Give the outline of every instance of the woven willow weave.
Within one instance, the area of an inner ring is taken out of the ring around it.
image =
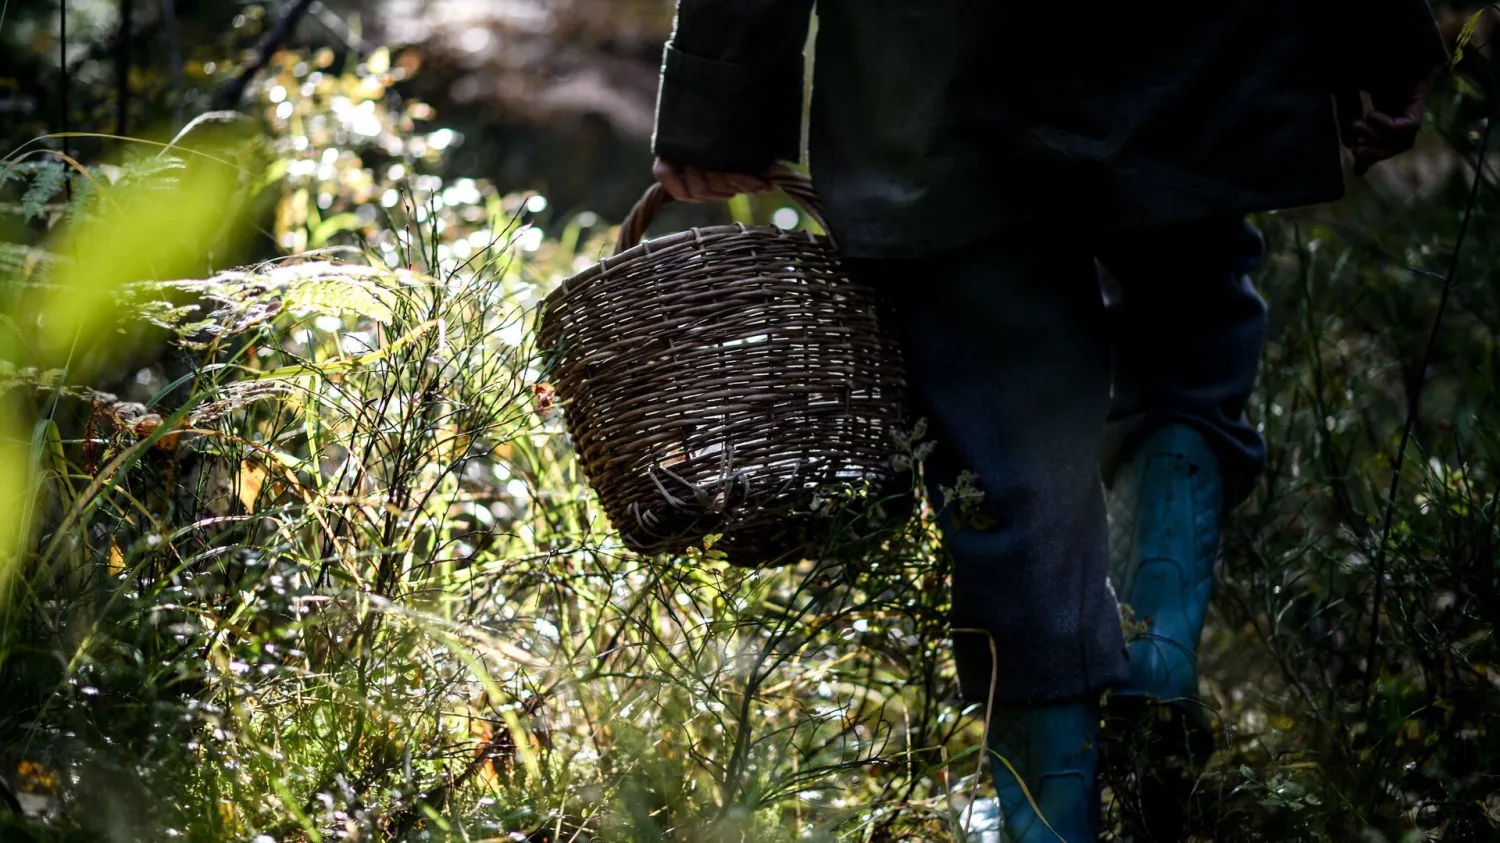
[[[891,431],[905,427],[906,382],[898,345],[882,327],[877,296],[844,275],[829,237],[739,224],[700,228],[640,243],[644,230],[669,197],[655,185],[634,208],[623,226],[616,255],[564,282],[544,303],[540,344],[553,353],[551,378],[584,473],[628,547],[642,553],[679,553],[716,533],[730,563],[752,566],[793,562],[826,546],[839,520],[825,503],[837,490],[900,494],[911,482],[890,465],[897,448]],[[815,219],[823,221],[807,180],[784,170],[773,180]]]

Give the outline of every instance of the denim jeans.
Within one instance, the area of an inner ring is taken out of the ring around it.
[[[917,415],[926,417],[935,448],[925,467],[925,480],[953,560],[953,642],[962,697],[974,703],[992,699],[1007,704],[1061,701],[1099,692],[1127,677],[1125,647],[1115,595],[1107,580],[1108,537],[1103,483],[1136,441],[1165,423],[1185,423],[1201,431],[1219,456],[1231,505],[1248,493],[1265,463],[1264,443],[1244,415],[1258,372],[1266,321],[1266,306],[1250,282],[1265,249],[1260,234],[1239,216],[1168,228],[1094,231],[1060,228],[1013,230],[975,245],[918,259],[849,262],[852,274],[882,292],[906,350]],[[953,488],[966,470],[983,496],[972,512],[944,506],[943,488]],[[1101,266],[1117,300],[1106,303]]]

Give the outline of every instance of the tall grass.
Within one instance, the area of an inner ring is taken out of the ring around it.
[[[111,283],[106,306],[88,310],[94,350],[109,351],[114,324],[146,321],[177,351],[131,378],[154,386],[150,399],[133,403],[38,367],[15,369],[7,396],[46,433],[32,444],[37,471],[24,500],[39,528],[11,567],[20,580],[0,645],[7,689],[2,741],[29,810],[57,818],[16,833],[134,839],[331,839],[740,840],[871,838],[912,826],[933,837],[956,821],[954,785],[979,768],[942,663],[943,591],[928,529],[916,523],[869,564],[754,572],[727,567],[709,546],[693,559],[642,559],[622,551],[576,471],[531,340],[533,306],[548,286],[600,252],[610,229],[583,218],[546,243],[523,221],[535,198],[497,195],[478,183],[439,184],[409,159],[357,189],[387,207],[372,221],[358,195],[344,214],[317,197],[347,180],[362,150],[305,150],[279,170],[276,240],[307,252],[200,280]],[[315,96],[280,124],[323,119]],[[189,187],[165,179],[155,189],[179,201]]]
[[[0,766],[26,817],[0,809],[0,840],[937,841],[962,839],[961,812],[982,784],[981,711],[958,706],[947,650],[947,569],[929,518],[918,518],[866,559],[757,572],[728,567],[709,546],[685,558],[643,558],[624,551],[577,471],[532,338],[534,306],[555,283],[600,256],[614,232],[590,213],[538,229],[545,201],[427,172],[455,138],[430,127],[426,107],[394,98],[389,55],[342,70],[290,54],[279,59],[258,96],[268,137],[215,146],[148,147],[114,169],[93,167],[70,203],[45,154],[13,167],[17,205],[48,233],[1,249],[0,412],[0,552]],[[1500,603],[1495,354],[1500,294],[1491,279],[1493,183],[1486,174],[1431,371],[1416,371],[1461,218],[1457,198],[1478,170],[1461,166],[1434,194],[1396,211],[1357,196],[1341,218],[1326,209],[1261,217],[1274,258],[1261,280],[1276,317],[1255,415],[1272,447],[1271,475],[1227,529],[1224,573],[1206,645],[1205,688],[1224,722],[1223,747],[1194,801],[1200,840],[1490,840],[1500,827],[1495,609]],[[1431,154],[1476,158],[1471,128],[1489,113],[1486,67],[1474,59],[1440,91],[1436,121],[1449,135]],[[1379,528],[1402,426],[1418,382],[1427,386],[1388,541]],[[1372,661],[1373,559],[1388,559]],[[247,238],[281,254],[237,268]],[[1107,797],[1126,805],[1132,782],[1119,781]]]
[[[557,420],[539,418],[521,263],[497,247],[436,278],[412,270],[296,260],[199,282],[154,285],[220,303],[209,319],[176,325],[195,348],[182,405],[127,407],[85,390],[61,393],[86,415],[87,438],[55,445],[34,506],[57,511],[25,565],[24,626],[7,631],[8,670],[29,695],[11,701],[21,716],[7,742],[20,758],[65,777],[47,794],[70,818],[187,838],[399,836],[414,830],[497,835],[517,831],[563,839],[706,839],[794,839],[802,829],[864,821],[871,800],[921,804],[945,759],[932,751],[963,724],[940,700],[941,594],[920,529],[861,574],[824,567],[763,573],[730,569],[709,551],[694,561],[634,558],[607,532],[570,459]],[[425,267],[426,240],[398,253],[399,264]],[[788,825],[778,808],[798,803],[801,823]],[[933,822],[947,822],[952,805],[932,803]]]

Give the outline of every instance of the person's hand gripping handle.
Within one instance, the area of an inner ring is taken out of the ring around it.
[[[751,174],[708,171],[692,166],[679,166],[658,157],[653,165],[653,175],[674,200],[689,202],[723,201],[740,194],[756,194],[772,191],[772,185],[766,177]]]
[[[1371,110],[1367,112],[1360,91],[1342,91],[1337,97],[1338,117],[1343,143],[1353,153],[1355,174],[1362,176],[1375,164],[1394,157],[1412,149],[1422,124],[1429,84],[1425,79],[1413,83],[1389,86],[1369,92]]]

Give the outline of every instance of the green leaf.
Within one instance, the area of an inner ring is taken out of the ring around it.
[[[44,469],[64,476],[67,470],[66,461],[62,446],[60,432],[55,422],[49,419],[44,419],[37,422],[34,430],[33,437],[32,476],[39,476],[39,470]]]
[[[1465,24],[1457,38],[1450,66],[1455,68],[1460,63],[1464,56],[1465,48],[1471,43],[1480,19],[1489,10],[1488,6],[1474,14]]]
[[[309,243],[309,248],[320,248],[326,245],[336,234],[357,230],[362,223],[357,215],[353,213],[343,213],[329,217],[318,224],[311,233]]]
[[[63,164],[48,161],[46,166],[37,168],[31,184],[23,196],[22,201],[23,213],[28,222],[42,217],[46,212],[46,206],[62,189],[66,180],[66,171]]]
[[[290,170],[291,161],[287,158],[279,158],[270,165],[262,176],[253,186],[257,192],[280,182],[286,178]]]

